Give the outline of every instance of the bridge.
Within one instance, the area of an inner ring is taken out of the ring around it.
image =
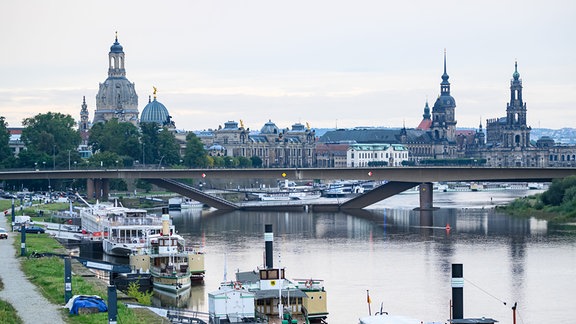
[[[343,179],[364,180],[386,180],[385,184],[351,200],[339,204],[336,209],[356,209],[365,207],[408,189],[419,185],[420,197],[420,208],[429,209],[433,207],[432,182],[473,181],[500,182],[547,182],[576,174],[576,168],[494,168],[472,167],[387,167],[383,168],[265,168],[237,169],[104,169],[82,170],[13,170],[0,172],[0,180],[47,179],[86,179],[88,194],[102,193],[102,197],[108,197],[108,179],[146,179],[159,186],[207,204],[218,209],[242,209],[244,207],[205,193],[192,187],[180,183],[174,179],[272,179],[305,180],[339,180]],[[330,206],[315,206],[320,209]]]

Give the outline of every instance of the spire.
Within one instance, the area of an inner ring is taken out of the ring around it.
[[[442,76],[443,83],[448,83],[449,75],[448,77],[447,71],[446,54],[446,49],[444,49],[444,72]]]
[[[424,114],[422,115],[424,119],[429,119],[431,118],[429,105],[428,103],[428,99],[426,99],[426,103],[424,109]]]
[[[519,80],[520,75],[517,68],[517,60],[515,60],[515,70],[513,74],[513,79],[515,80]]]
[[[442,96],[446,95],[450,95],[450,85],[449,80],[448,82],[449,77],[447,73],[446,54],[446,48],[444,51],[444,72],[442,76],[441,89],[441,94]]]
[[[444,75],[447,75],[446,68],[446,49],[444,49]]]
[[[154,86],[153,85],[153,90],[154,100],[156,100],[157,96],[156,97],[157,92],[157,88]]]

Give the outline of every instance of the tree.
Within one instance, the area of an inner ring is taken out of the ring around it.
[[[68,167],[68,153],[76,150],[81,141],[80,134],[75,128],[76,124],[74,120],[70,115],[49,112],[45,114],[39,114],[34,117],[23,119],[23,125],[24,127],[21,138],[26,148],[27,154],[19,154],[19,163],[20,167],[32,167],[37,163],[43,162],[48,167]]]
[[[241,156],[239,157],[238,158],[238,166],[241,168],[248,168],[252,167],[252,160],[248,158]]]
[[[158,142],[157,146],[161,157],[161,163],[159,163],[160,166],[165,165],[175,165],[180,163],[179,145],[173,132],[170,131],[164,126],[158,135]]]
[[[4,117],[0,117],[0,168],[5,168],[12,167],[14,160],[14,156],[9,146],[10,134]]]
[[[250,159],[252,162],[252,166],[258,168],[262,167],[263,163],[262,159],[260,157],[256,156],[252,156]]]
[[[200,140],[193,132],[189,132],[186,137],[187,142],[184,157],[184,164],[190,168],[195,167],[204,167],[208,166],[207,153],[204,146]]]
[[[138,128],[131,123],[121,122],[114,118],[104,123],[96,123],[91,129],[88,144],[92,146],[93,153],[109,151],[117,154],[123,162],[126,161],[130,161],[129,167],[134,160],[140,159],[142,152],[140,142],[140,133]]]

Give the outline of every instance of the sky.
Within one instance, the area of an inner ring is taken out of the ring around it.
[[[523,98],[527,105],[528,124],[534,128],[576,128],[576,0],[524,1],[492,0],[478,1],[444,0],[433,1],[339,0],[147,1],[55,1],[31,0],[3,2],[3,17],[0,21],[0,38],[3,44],[0,53],[0,114],[11,127],[20,126],[23,119],[47,112],[66,113],[79,120],[83,95],[93,118],[99,84],[107,80],[108,54],[116,33],[125,53],[127,78],[135,84],[141,113],[156,86],[158,101],[166,106],[178,128],[186,131],[214,129],[230,120],[241,122],[252,130],[258,130],[270,119],[280,128],[287,128],[296,123],[308,124],[312,128],[394,127],[416,127],[421,120],[426,100],[432,106],[439,93],[445,49],[452,96],[456,99],[457,128],[476,128],[487,119],[505,116],[515,60],[523,83]]]

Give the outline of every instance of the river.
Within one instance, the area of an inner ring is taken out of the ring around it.
[[[534,219],[518,218],[495,212],[494,206],[536,191],[503,191],[434,193],[434,205],[440,209],[430,212],[413,211],[419,201],[418,194],[401,194],[353,214],[342,213],[270,212],[209,212],[193,209],[171,214],[178,232],[192,242],[201,244],[206,254],[205,262],[206,274],[204,284],[193,287],[188,308],[208,312],[208,293],[217,289],[226,274],[228,280],[232,280],[236,271],[252,270],[263,263],[264,243],[264,224],[272,224],[274,232],[274,264],[285,266],[287,277],[323,279],[328,295],[329,323],[358,323],[358,318],[368,315],[367,289],[370,293],[372,313],[381,309],[393,315],[402,315],[428,321],[448,322],[451,293],[451,263],[462,263],[464,274],[464,317],[491,317],[502,323],[512,323],[512,304],[517,303],[517,323],[565,323],[576,321],[573,302],[576,289],[576,226],[550,226],[547,222]]]

